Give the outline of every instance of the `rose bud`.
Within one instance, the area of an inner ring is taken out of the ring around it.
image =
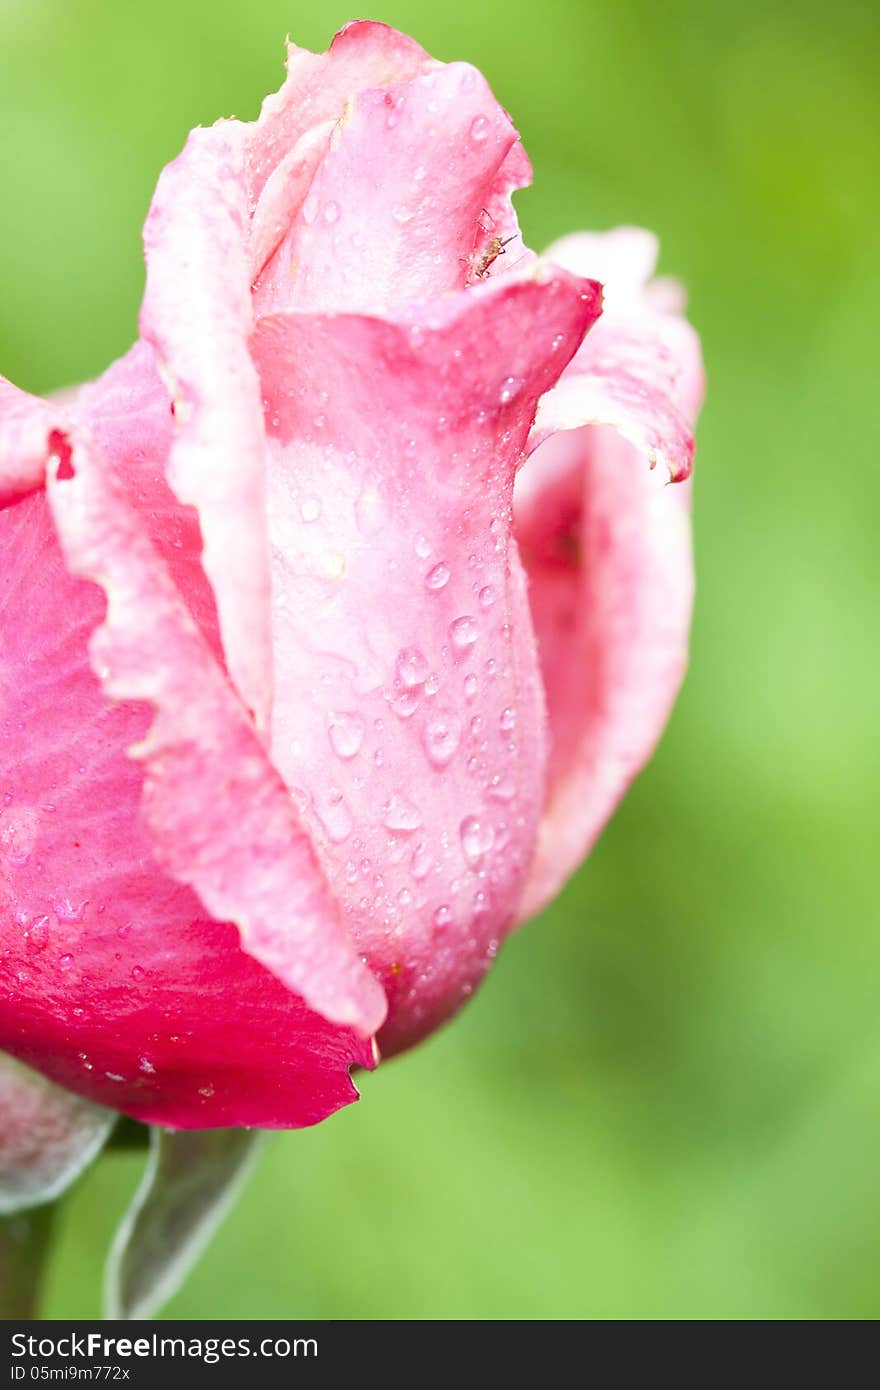
[[[347,26],[323,56],[290,47],[286,81],[253,124],[230,120],[196,131],[160,179],[144,232],[148,273],[138,342],[98,380],[55,402],[0,385],[3,787],[0,808],[0,1047],[17,1059],[7,1090],[13,1096],[27,1065],[50,1080],[33,1104],[55,1104],[84,1153],[106,1129],[105,1108],[176,1129],[308,1126],[357,1096],[348,1072],[406,1048],[448,1019],[476,988],[512,926],[540,908],[577,866],[661,731],[683,672],[692,592],[687,479],[702,381],[699,351],[674,287],[651,280],[655,243],[636,230],[566,239],[540,259],[524,247],[510,198],[531,176],[516,130],[473,66],[433,61],[415,42],[377,23]],[[45,1190],[77,1167],[60,1155]]]

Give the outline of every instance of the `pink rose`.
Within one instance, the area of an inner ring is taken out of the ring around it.
[[[531,176],[517,132],[475,68],[434,62],[415,42],[379,24],[347,26],[323,56],[291,48],[286,82],[252,125],[232,120],[196,131],[160,179],[145,230],[148,276],[138,341],[123,360],[63,402],[41,401],[0,382],[0,541],[3,563],[0,1047],[86,1102],[81,1111],[106,1129],[103,1107],[176,1128],[307,1126],[357,1096],[348,1071],[405,1048],[446,1020],[475,989],[512,926],[541,907],[575,868],[659,735],[683,673],[692,593],[687,486],[665,484],[688,476],[702,379],[699,351],[673,287],[652,281],[654,239],[634,229],[566,239],[540,259],[523,246],[509,196]]]

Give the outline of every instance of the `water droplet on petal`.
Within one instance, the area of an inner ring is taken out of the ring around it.
[[[414,215],[413,211],[409,208],[403,205],[399,205],[394,207],[392,214],[396,222],[403,225],[411,221]]]
[[[75,903],[66,898],[55,903],[55,914],[60,922],[76,923],[81,921],[86,905],[86,901]]]
[[[353,758],[359,751],[362,745],[364,736],[364,721],[359,714],[352,712],[344,712],[332,714],[328,732],[329,739],[333,750],[339,758],[345,760]]]
[[[490,608],[495,602],[498,594],[492,585],[485,585],[479,592],[478,598],[480,605],[484,610]]]
[[[205,1098],[211,1098],[215,1093],[215,1088],[210,1084],[209,1084],[199,1088],[199,1095]]]
[[[460,651],[464,651],[475,643],[479,635],[479,628],[475,619],[469,615],[464,615],[453,621],[449,629],[450,638],[454,646]]]
[[[397,716],[402,719],[408,719],[414,714],[420,704],[420,687],[405,690],[392,701],[392,709]]]
[[[416,687],[423,684],[429,670],[428,662],[419,648],[415,647],[409,647],[401,650],[398,655],[396,665],[396,673],[403,685],[408,688]]]
[[[317,808],[317,813],[329,839],[334,843],[342,843],[347,839],[353,828],[351,813],[338,788],[332,788],[326,793],[326,798]]]
[[[433,920],[436,926],[441,927],[446,925],[452,920],[452,915],[450,907],[444,904],[438,907],[433,915]]]
[[[465,855],[469,862],[473,864],[479,861],[492,847],[494,842],[494,833],[491,826],[485,821],[474,815],[469,815],[461,822],[460,831],[461,842]]]
[[[433,857],[425,841],[420,841],[413,854],[410,867],[413,878],[419,881],[428,875],[433,865]]]
[[[516,792],[516,787],[512,778],[506,774],[496,774],[491,780],[487,788],[487,794],[494,799],[505,802],[512,800]]]
[[[396,793],[385,806],[383,823],[389,830],[409,832],[417,829],[422,823],[422,817],[417,807],[405,797]]]
[[[466,700],[471,701],[476,696],[478,689],[478,683],[477,678],[473,673],[469,673],[465,678],[463,687]]]
[[[310,193],[306,198],[302,207],[302,215],[303,221],[310,226],[315,220],[317,216],[319,207],[319,202],[316,194]]]
[[[444,588],[450,579],[450,571],[446,563],[440,562],[431,569],[426,576],[425,580],[425,584],[428,589],[432,591],[438,591]]]
[[[72,967],[74,963],[74,958],[72,954],[66,953],[58,959],[58,968],[62,971],[69,971]]]
[[[524,383],[522,379],[510,376],[503,381],[500,392],[500,400],[502,404],[506,404],[515,399],[522,389]]]
[[[146,1056],[139,1059],[139,1069],[146,1074],[154,1074],[156,1070],[155,1067]]]
[[[303,521],[307,523],[311,523],[317,520],[321,513],[321,503],[318,498],[312,496],[301,499],[300,507],[300,513]]]
[[[455,715],[450,712],[438,711],[427,723],[424,730],[423,741],[427,756],[434,766],[440,768],[446,766],[454,755],[459,745],[461,726]]]
[[[47,916],[41,916],[34,921],[29,928],[28,935],[30,942],[38,949],[43,949],[47,946],[49,937],[48,920]]]
[[[143,979],[145,973],[143,968],[139,965],[135,965],[130,972],[132,980],[139,981]]]
[[[340,210],[338,204],[331,199],[325,206],[323,214],[324,219],[328,224],[332,224],[338,221],[340,214]]]
[[[484,115],[478,115],[473,120],[470,127],[470,136],[473,141],[477,143],[482,143],[487,138],[489,131],[489,119]]]
[[[414,543],[414,549],[416,554],[419,558],[424,559],[430,555],[432,548],[431,544],[424,535],[420,534],[416,536]]]
[[[507,732],[513,729],[516,724],[516,712],[512,707],[508,707],[502,710],[499,720],[501,730]]]

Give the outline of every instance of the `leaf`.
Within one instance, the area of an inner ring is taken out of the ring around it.
[[[152,1127],[150,1139],[150,1154],[143,1180],[116,1235],[108,1261],[105,1285],[105,1317],[128,1320],[150,1317],[177,1290],[232,1205],[261,1146],[264,1132],[240,1129],[175,1131]]]
[[[62,1088],[9,1055],[0,1052],[0,1214],[12,1213],[53,1201],[74,1181],[101,1149],[117,1119],[116,1112],[96,1105]]]

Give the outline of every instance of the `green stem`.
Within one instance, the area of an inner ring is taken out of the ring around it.
[[[20,1320],[37,1318],[41,1280],[50,1243],[54,1206],[47,1205],[13,1215],[0,1217],[0,1320]]]

